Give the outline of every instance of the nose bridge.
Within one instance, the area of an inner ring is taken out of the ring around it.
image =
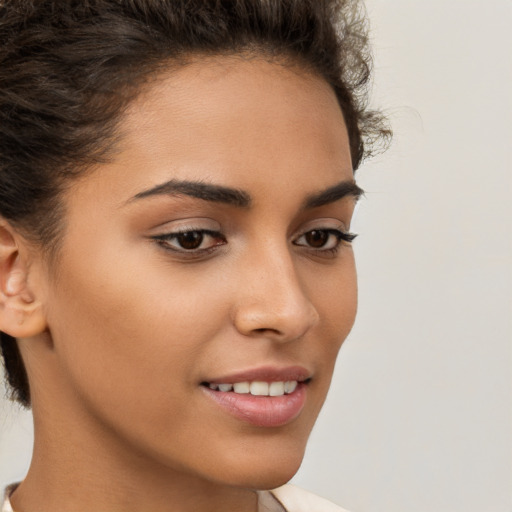
[[[285,341],[300,338],[318,321],[318,313],[303,287],[292,256],[288,247],[284,244],[267,244],[264,248],[252,251],[240,284],[243,289],[243,293],[237,306],[235,322],[239,331],[246,335],[265,335]]]

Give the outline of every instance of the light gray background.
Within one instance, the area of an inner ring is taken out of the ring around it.
[[[375,103],[387,107],[396,134],[392,150],[362,167],[357,178],[367,193],[359,208],[353,228],[362,235],[355,243],[360,281],[360,307],[356,327],[342,349],[331,393],[312,436],[305,462],[294,482],[333,500],[354,512],[510,512],[512,508],[512,191],[510,147],[512,143],[511,66],[512,1],[508,0],[368,0],[376,58]],[[0,401],[0,484],[21,478],[28,466],[32,431],[30,416]]]

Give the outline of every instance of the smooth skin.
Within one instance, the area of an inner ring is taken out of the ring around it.
[[[30,379],[35,425],[34,457],[28,476],[11,498],[18,512],[92,511],[256,512],[255,489],[272,488],[287,482],[299,468],[309,435],[328,391],[337,354],[354,322],[357,298],[356,273],[351,244],[335,234],[348,231],[357,195],[350,193],[319,206],[305,206],[307,199],[341,183],[354,184],[346,127],[335,96],[326,81],[299,68],[258,58],[218,57],[202,58],[158,78],[134,102],[120,124],[122,137],[113,159],[79,178],[63,195],[66,225],[56,265],[49,269],[42,254],[4,221],[0,230],[2,286],[1,329],[18,338]],[[202,383],[240,371],[266,366],[281,368],[293,365],[305,367],[310,375],[305,406],[297,418],[284,426],[269,428],[248,424],[222,410],[205,392]],[[195,197],[156,186],[171,181],[231,188],[247,200],[246,204]]]

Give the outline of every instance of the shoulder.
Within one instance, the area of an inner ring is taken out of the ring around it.
[[[331,502],[312,493],[290,484],[288,484],[269,492],[283,505],[283,506],[287,512],[349,512]]]

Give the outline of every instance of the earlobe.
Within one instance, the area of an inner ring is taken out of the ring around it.
[[[46,322],[43,312],[42,304],[34,292],[29,286],[29,273],[31,269],[28,249],[24,240],[8,223],[0,218],[0,330],[15,338],[26,338],[42,333],[46,328]]]

